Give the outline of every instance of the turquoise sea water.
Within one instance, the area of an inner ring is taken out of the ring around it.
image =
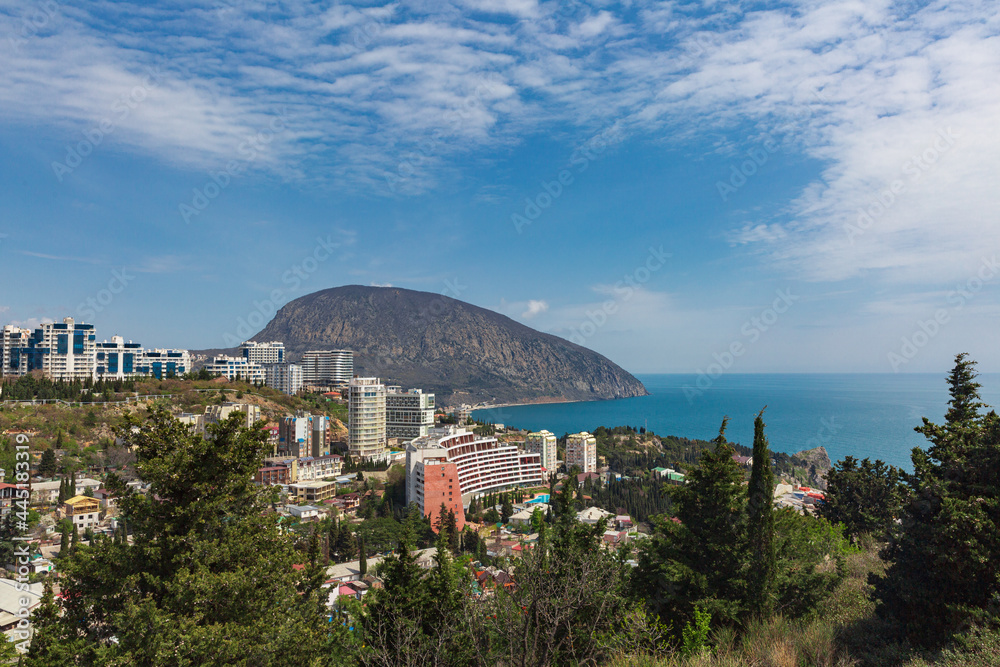
[[[605,426],[627,425],[645,427],[661,435],[674,435],[708,440],[716,436],[724,414],[730,418],[727,434],[732,441],[751,446],[755,414],[766,405],[765,420],[771,448],[789,453],[824,445],[834,462],[848,455],[877,458],[910,471],[911,448],[927,444],[922,435],[913,431],[924,416],[940,424],[947,408],[947,385],[943,374],[726,374],[717,379],[698,396],[684,387],[696,387],[697,376],[674,374],[638,375],[651,396],[607,401],[534,405],[476,410],[474,418],[532,430],[547,429],[558,435]],[[1000,406],[1000,373],[980,375],[982,400],[993,406]]]

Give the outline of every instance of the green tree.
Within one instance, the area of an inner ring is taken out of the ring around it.
[[[733,459],[734,450],[724,437],[728,419],[724,417],[714,448],[703,453],[699,464],[687,476],[687,483],[675,493],[676,521],[661,517],[654,518],[654,534],[640,546],[637,568],[632,577],[633,590],[646,600],[651,612],[664,619],[693,622],[696,605],[723,624],[733,624],[740,618],[745,597],[746,535],[746,503],[742,470]]]
[[[55,599],[50,580],[45,581],[44,592],[39,605],[31,614],[32,634],[29,651],[23,662],[30,667],[58,667],[77,664],[75,658],[86,650],[84,640],[70,632],[60,618],[60,608]]]
[[[68,556],[70,548],[70,531],[67,526],[63,526],[61,533],[59,556],[62,559]]]
[[[506,524],[510,517],[514,514],[513,507],[511,500],[508,494],[504,494],[504,495],[501,507],[501,520]]]
[[[747,576],[747,610],[752,616],[766,618],[771,615],[773,604],[776,562],[774,542],[774,479],[771,467],[771,456],[767,439],[764,434],[763,409],[755,418],[751,474],[747,494],[748,515],[747,520],[747,532],[750,561]]]
[[[53,449],[47,449],[42,453],[39,464],[38,471],[42,477],[52,477],[56,474],[57,466],[56,456]]]
[[[150,486],[148,495],[139,494],[113,475],[107,483],[116,494],[121,515],[128,524],[133,542],[100,540],[90,547],[81,545],[59,564],[65,596],[57,633],[77,643],[75,665],[218,665],[239,664],[272,665],[298,664],[325,665],[339,660],[344,642],[341,627],[326,624],[307,570],[300,572],[291,567],[302,559],[269,507],[275,499],[271,490],[253,485],[252,478],[268,451],[267,436],[260,427],[241,428],[241,414],[208,428],[209,439],[193,433],[160,408],[143,420],[128,415],[117,433],[136,453],[136,471]],[[29,665],[53,664],[28,660]]]
[[[1000,622],[1000,579],[996,563],[1000,562],[1000,420],[994,410],[983,416],[974,361],[959,353],[948,379],[950,398],[944,425],[935,425],[926,418],[917,429],[931,442],[927,452],[915,447],[912,454],[914,472],[908,479],[912,494],[903,509],[901,530],[882,555],[890,563],[884,576],[874,579],[879,614],[893,621],[910,640],[924,644],[940,643],[970,623],[991,625]]]
[[[367,557],[364,539],[364,536],[359,536],[358,539],[359,567],[359,572],[363,577],[367,572]]]
[[[901,471],[877,459],[873,464],[868,457],[859,462],[855,457],[847,456],[836,464],[826,475],[827,485],[824,503],[818,506],[818,514],[832,522],[844,524],[846,535],[853,539],[868,534],[878,539],[887,538],[893,530],[896,520],[900,515],[908,493]]]

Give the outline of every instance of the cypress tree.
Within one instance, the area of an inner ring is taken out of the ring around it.
[[[68,555],[70,547],[70,534],[66,526],[64,526],[61,532],[60,549],[59,553],[60,557],[64,557]]]
[[[365,544],[363,536],[358,535],[359,566],[359,572],[363,577],[367,572],[367,565]]]
[[[729,418],[724,418],[713,448],[702,452],[699,465],[690,471],[685,485],[678,488],[675,494],[676,522],[663,517],[654,518],[654,534],[640,546],[638,565],[633,572],[632,583],[635,593],[646,598],[651,612],[665,619],[691,620],[697,607],[710,612],[713,618],[730,625],[737,623],[742,613],[745,597],[746,551],[746,502],[743,471],[733,459],[734,451],[724,435]]]
[[[767,438],[764,434],[763,409],[755,418],[752,468],[748,491],[748,523],[747,528],[750,563],[747,604],[749,614],[755,617],[767,618],[771,615],[773,604],[774,583],[776,571],[776,558],[774,544],[774,509],[773,505],[774,481]]]

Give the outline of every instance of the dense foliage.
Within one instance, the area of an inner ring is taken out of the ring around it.
[[[900,470],[879,460],[872,462],[867,457],[859,462],[855,457],[847,456],[836,464],[826,475],[827,485],[824,503],[818,506],[818,513],[832,522],[844,524],[845,534],[854,539],[864,535],[870,535],[877,539],[887,538],[894,528],[895,520],[900,516],[908,491],[904,482],[905,476]]]
[[[267,511],[273,498],[250,481],[267,450],[267,438],[262,429],[240,429],[241,415],[210,427],[211,440],[201,438],[160,410],[143,422],[127,420],[118,435],[136,449],[138,473],[151,484],[148,496],[136,493],[115,477],[108,483],[117,494],[121,515],[132,540],[98,538],[92,546],[80,544],[60,563],[63,615],[36,617],[36,637],[26,664],[35,666],[74,665],[318,665],[331,663],[335,658],[319,588],[323,581],[317,550],[313,549],[301,573],[291,567],[302,560],[280,528],[277,515]]]
[[[916,643],[939,643],[972,623],[991,626],[1000,623],[1000,443],[1000,420],[994,410],[983,416],[974,362],[960,354],[948,379],[950,398],[944,425],[935,425],[925,418],[917,429],[931,442],[927,451],[915,448],[912,454],[914,472],[908,479],[912,494],[903,509],[901,529],[884,553],[889,565],[885,576],[874,580],[881,614],[896,623],[901,633]]]
[[[842,563],[848,548],[840,530],[824,520],[774,508],[768,497],[773,491],[768,480],[770,463],[761,414],[755,426],[758,456],[754,458],[754,504],[749,504],[741,468],[732,460],[733,449],[725,438],[725,419],[713,448],[702,455],[700,465],[690,472],[687,483],[675,493],[676,517],[657,517],[653,536],[642,544],[632,582],[633,593],[644,599],[650,612],[671,623],[676,637],[686,624],[689,628],[707,613],[715,625],[738,627],[750,618],[765,617],[775,610],[790,616],[806,614],[835,587],[844,576]]]

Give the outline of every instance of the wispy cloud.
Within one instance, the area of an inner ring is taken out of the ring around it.
[[[296,181],[319,180],[387,197],[386,174],[407,174],[396,196],[425,192],[453,174],[458,157],[513,144],[548,129],[573,142],[616,120],[624,137],[640,135],[657,141],[683,143],[699,132],[726,134],[749,123],[757,133],[772,133],[792,151],[821,164],[822,175],[782,208],[745,214],[730,237],[781,269],[812,280],[837,281],[862,275],[897,282],[952,279],[984,248],[1000,245],[1000,225],[995,224],[994,176],[1000,169],[1000,82],[1000,7],[988,1],[910,3],[809,0],[741,8],[711,2],[682,6],[645,1],[594,10],[581,3],[523,0],[463,0],[453,3],[391,3],[379,7],[189,2],[183,9],[114,2],[64,10],[6,55],[0,74],[0,117],[8,122],[55,127],[69,146],[107,118],[116,123],[106,143],[191,169],[213,169],[239,157],[240,147],[285,108],[289,126],[254,162],[254,169]],[[858,237],[846,231],[898,179],[906,188]],[[121,103],[154,72],[148,100],[125,113]],[[18,9],[0,12],[0,32],[16,34],[23,20]],[[942,132],[956,138],[946,151],[932,152]],[[722,139],[719,150],[731,150],[730,140]]]
[[[94,258],[53,255],[45,253],[40,253],[32,251],[20,250],[19,253],[23,255],[43,259],[64,262],[75,262],[99,265],[104,263],[102,260]]]

